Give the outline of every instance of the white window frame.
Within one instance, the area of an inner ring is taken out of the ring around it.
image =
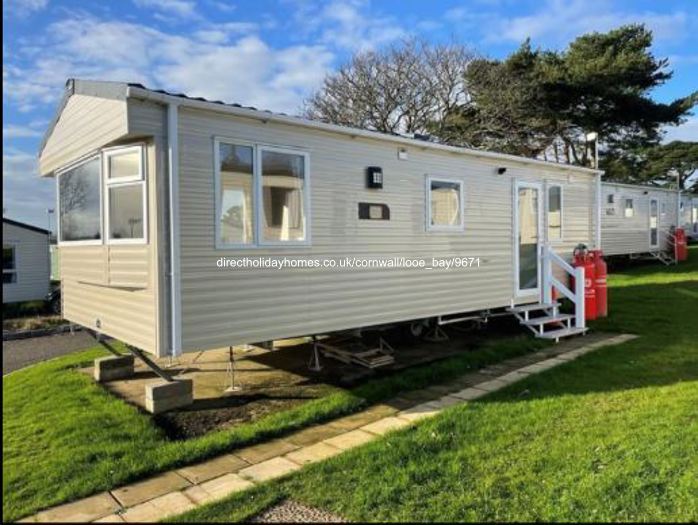
[[[259,145],[257,148],[257,168],[258,174],[255,181],[255,187],[257,200],[255,213],[257,222],[256,227],[256,238],[259,246],[272,246],[276,247],[289,246],[305,246],[310,245],[310,233],[309,229],[310,219],[310,200],[309,185],[310,161],[308,152],[290,148],[266,145]],[[303,199],[304,221],[303,227],[304,235],[304,239],[300,241],[295,240],[289,241],[269,241],[264,239],[262,226],[264,217],[263,194],[263,174],[262,155],[266,151],[292,155],[300,155],[304,157],[304,182]]]
[[[426,212],[425,219],[426,232],[463,232],[465,229],[465,223],[464,219],[465,211],[465,205],[464,184],[463,180],[427,175],[425,179]],[[432,215],[431,194],[431,186],[432,182],[441,182],[458,184],[459,188],[460,223],[455,225],[432,225],[431,220]]]
[[[130,144],[126,146],[119,146],[102,150],[102,179],[104,187],[103,193],[104,209],[104,231],[105,243],[110,245],[123,244],[148,244],[148,193],[146,171],[146,148],[144,144]],[[141,185],[142,191],[143,236],[139,238],[111,238],[110,223],[110,189],[115,188],[132,186]],[[139,169],[137,175],[113,179],[109,179],[109,161],[111,157],[133,152],[139,151]]]
[[[564,223],[564,185],[557,183],[547,184],[545,191],[546,202],[545,203],[545,228],[546,238],[549,243],[560,243],[564,242],[564,230],[565,232]],[[550,203],[550,189],[554,187],[559,188],[560,192],[560,237],[556,239],[550,239],[549,209]]]
[[[14,269],[5,269],[3,265],[3,279],[5,274],[14,274],[16,279],[12,282],[6,283],[3,281],[3,286],[9,286],[19,284],[18,259],[17,241],[4,241],[3,244],[3,251],[7,247],[12,249],[13,253],[14,265]]]
[[[269,247],[302,247],[311,245],[311,201],[310,182],[311,176],[310,155],[308,151],[297,148],[255,142],[231,137],[217,136],[213,138],[214,180],[214,226],[215,246],[216,250],[245,250]],[[274,241],[263,240],[263,192],[262,155],[264,151],[269,151],[304,156],[304,187],[303,191],[304,231],[304,240]],[[224,243],[221,238],[220,219],[222,204],[221,199],[220,144],[249,147],[253,150],[252,195],[254,211],[252,217],[253,223],[253,243]]]
[[[101,153],[97,152],[84,157],[56,171],[56,190],[57,230],[57,245],[76,246],[103,245],[105,240],[104,215],[104,195],[102,175]],[[78,240],[66,241],[62,239],[62,227],[60,193],[60,177],[64,174],[74,169],[95,159],[99,159],[99,202],[100,206],[99,217],[99,221],[100,239]]]
[[[634,199],[629,197],[625,197],[624,199],[623,206],[623,217],[626,219],[630,219],[635,217],[635,214]],[[630,202],[632,206],[631,207],[632,212],[629,216],[627,213],[628,209],[628,202]]]

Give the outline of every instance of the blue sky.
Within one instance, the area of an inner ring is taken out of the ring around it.
[[[46,209],[55,207],[54,182],[36,177],[36,156],[39,143],[68,77],[140,82],[149,86],[291,113],[297,112],[304,98],[320,84],[324,76],[358,50],[375,48],[414,34],[432,41],[458,40],[491,57],[503,57],[530,36],[535,46],[562,49],[574,36],[591,31],[604,31],[625,23],[643,22],[655,32],[654,54],[668,58],[675,77],[652,95],[658,100],[668,101],[698,89],[698,0],[633,1],[587,0],[499,0],[399,1],[339,0],[320,2],[297,0],[224,1],[220,0],[121,0],[110,2],[82,0],[6,0],[3,4],[3,203],[4,215],[45,227],[47,223]],[[667,137],[698,141],[698,116],[680,127],[669,130]]]

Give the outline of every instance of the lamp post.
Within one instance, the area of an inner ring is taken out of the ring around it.
[[[587,142],[594,141],[594,158],[593,167],[598,170],[599,166],[598,145],[598,132],[591,132],[587,133],[585,137]]]
[[[50,233],[52,231],[51,226],[51,215],[54,214],[55,210],[51,208],[47,208],[46,213],[47,211],[47,219],[48,229]]]

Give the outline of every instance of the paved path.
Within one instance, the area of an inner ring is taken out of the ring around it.
[[[354,414],[296,432],[283,438],[248,447],[196,464],[184,467],[138,482],[40,512],[21,521],[30,522],[154,522],[183,513],[196,507],[301,469],[305,465],[326,459],[375,440],[390,432],[401,429],[438,414],[446,408],[467,403],[487,395],[534,374],[556,367],[603,346],[619,344],[637,337],[632,335],[593,334],[554,345],[536,353],[510,359],[463,376],[454,381],[411,392]]]
[[[77,331],[73,334],[68,333],[8,341],[3,341],[2,362],[3,375],[38,362],[64,355],[80,349],[85,349],[96,345],[95,339],[83,331]]]

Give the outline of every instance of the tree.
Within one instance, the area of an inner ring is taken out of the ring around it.
[[[432,45],[420,40],[410,39],[381,51],[370,51],[358,53],[335,73],[329,75],[325,78],[322,86],[305,104],[304,115],[309,118],[337,124],[391,133],[426,133],[431,130],[438,132],[444,115],[453,111],[457,105],[466,102],[464,75],[468,64],[472,61],[474,54],[464,47],[456,44],[442,45]]]
[[[698,170],[698,142],[675,141],[648,150],[642,173],[642,178],[651,182],[668,184],[676,187],[677,181],[681,190],[691,190],[698,187],[698,183],[693,176]]]
[[[591,165],[593,149],[585,137],[591,132],[599,133],[606,168],[630,168],[622,163],[630,161],[645,148],[657,145],[661,137],[661,126],[681,123],[698,99],[698,92],[667,104],[656,102],[650,98],[650,91],[672,77],[665,59],[658,60],[651,54],[652,33],[641,25],[628,25],[606,33],[593,33],[579,37],[562,52],[533,50],[528,41],[505,60],[475,60],[467,70],[465,78],[470,98],[446,116],[447,141],[468,144],[476,147],[530,156],[541,156],[580,165]]]

